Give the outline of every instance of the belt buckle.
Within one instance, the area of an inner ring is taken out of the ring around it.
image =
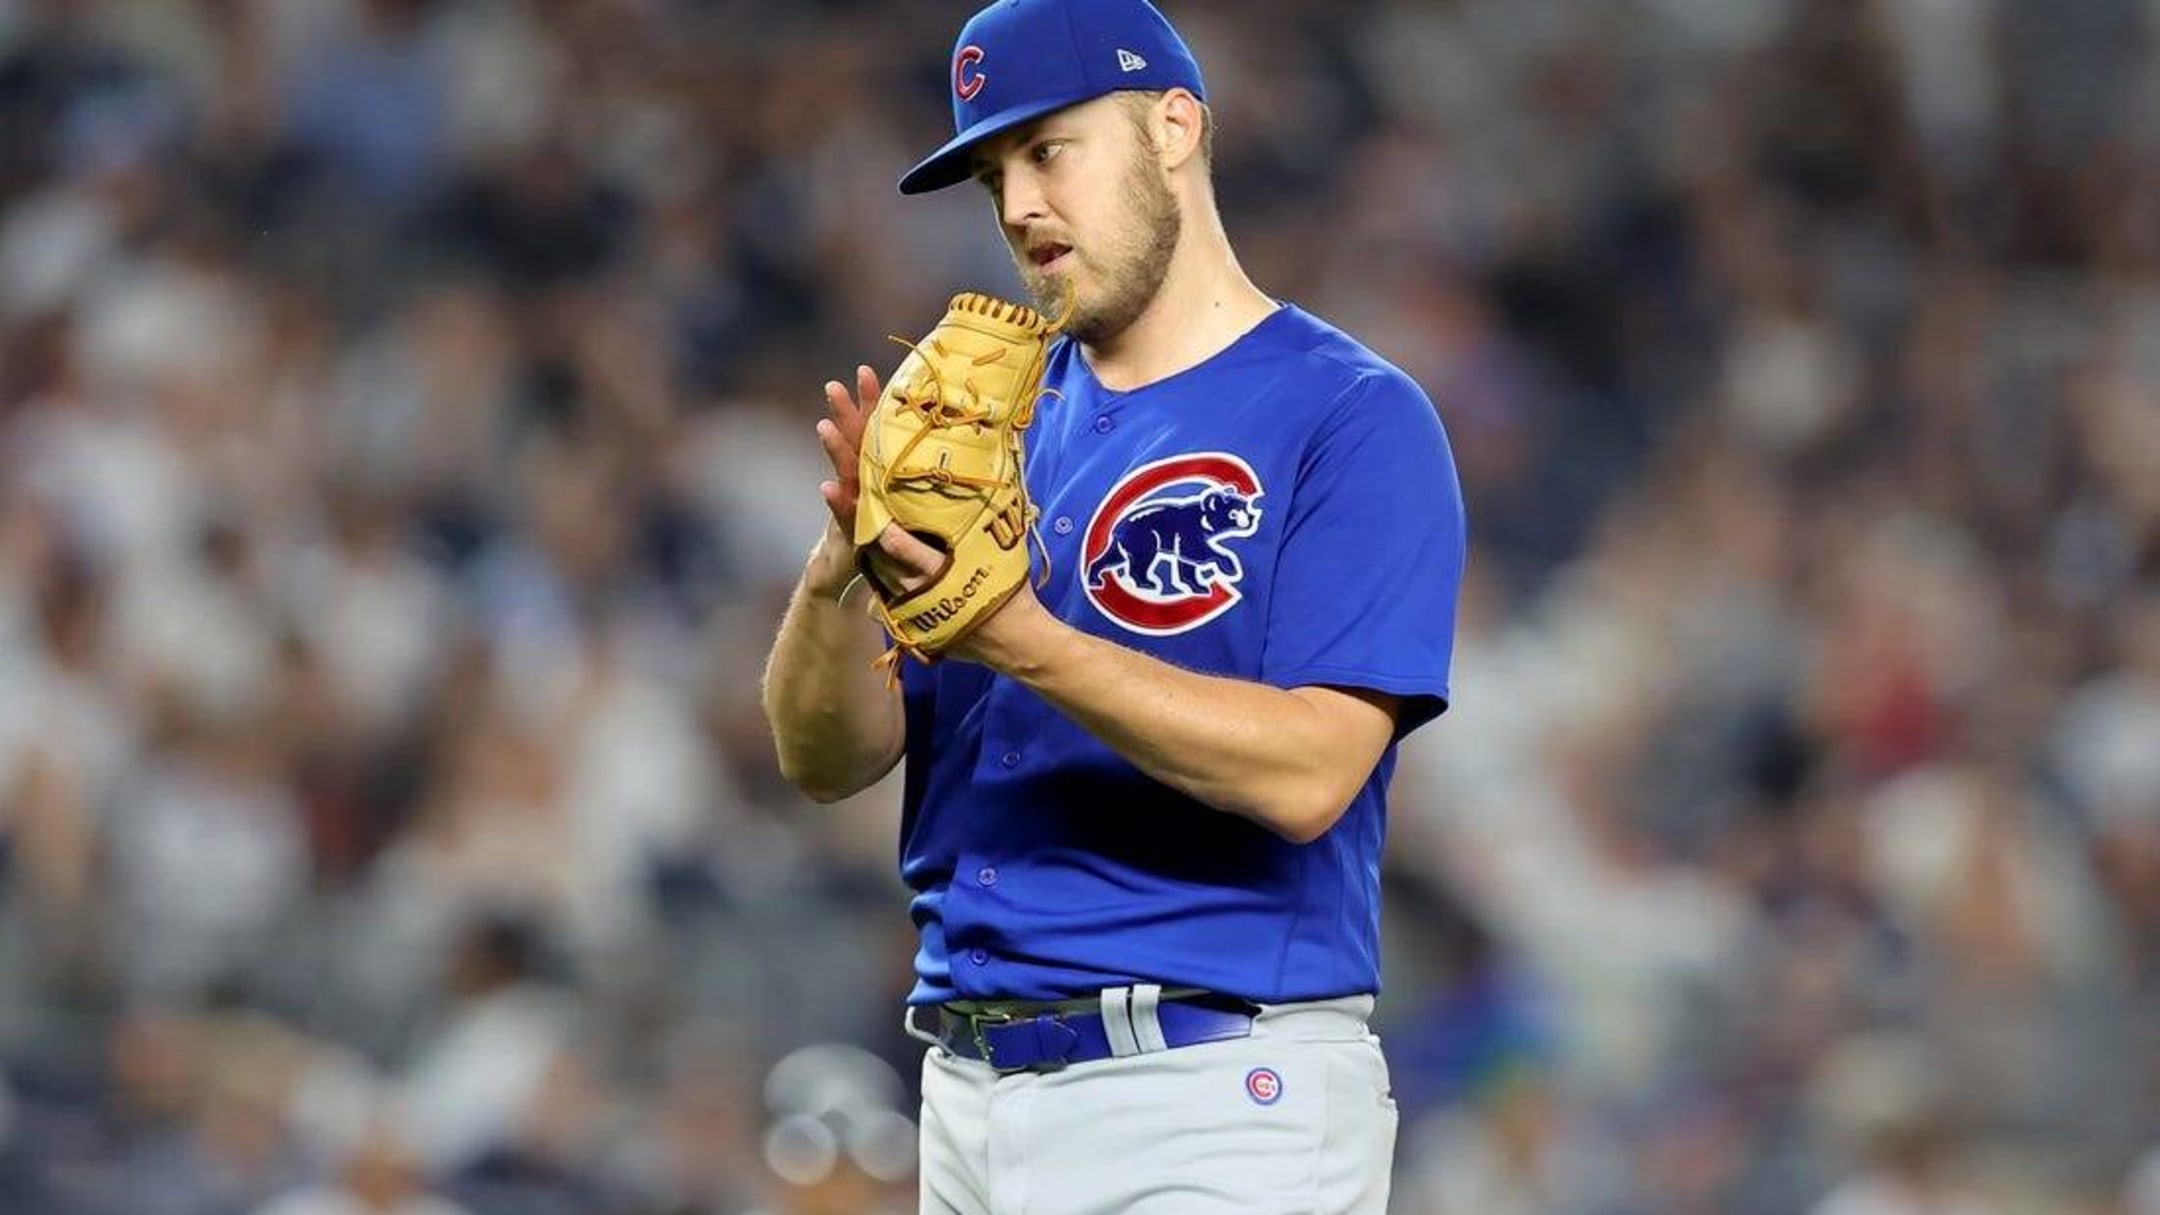
[[[998,1027],[1014,1023],[1016,1018],[1008,1013],[983,1012],[966,1014],[968,1030],[980,1058],[996,1071],[1003,1071],[997,1065],[984,1032],[985,1026]]]

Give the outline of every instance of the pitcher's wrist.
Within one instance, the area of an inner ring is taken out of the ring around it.
[[[815,598],[832,603],[841,603],[859,574],[852,544],[838,529],[837,524],[830,524],[807,561],[803,579],[805,592]]]

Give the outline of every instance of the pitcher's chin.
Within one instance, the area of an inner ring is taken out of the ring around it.
[[[1067,252],[1059,256],[1047,270],[1030,270],[1026,276],[1026,287],[1037,311],[1053,320],[1053,328],[1062,331],[1078,309],[1078,287],[1073,273],[1059,268],[1072,266],[1077,254]]]

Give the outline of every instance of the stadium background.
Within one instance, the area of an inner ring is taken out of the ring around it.
[[[1015,287],[982,199],[969,190],[904,203],[891,182],[944,128],[944,54],[965,4],[918,0],[0,0],[0,1210],[21,1215],[323,1215],[339,1188],[416,1215],[430,1191],[474,1215],[905,1211],[913,1046],[896,1028],[909,951],[887,786],[832,811],[799,805],[773,771],[754,692],[761,651],[818,524],[817,387],[931,318],[955,287]],[[1451,713],[1409,745],[1393,809],[1387,1034],[1402,1104],[1400,1215],[2160,1213],[2160,1005],[2160,82],[2151,0],[1186,0],[1169,4],[1211,74],[1227,225],[1260,284],[1356,331],[1428,386],[1452,428],[1476,537]],[[1864,1189],[1930,1165],[1963,1200]]]

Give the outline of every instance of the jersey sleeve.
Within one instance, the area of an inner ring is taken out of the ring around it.
[[[1467,540],[1465,513],[1455,464],[1441,421],[1425,393],[1405,377],[1375,373],[1352,385],[1317,430],[1299,466],[1270,592],[1262,681],[1278,687],[1328,685],[1366,689],[1403,697],[1397,738],[1439,715],[1447,706],[1454,629]]]

